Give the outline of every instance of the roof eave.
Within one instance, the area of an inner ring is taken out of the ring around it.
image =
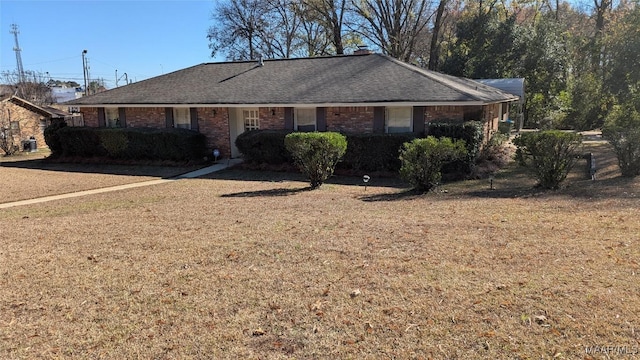
[[[231,108],[254,107],[366,107],[389,106],[480,106],[508,102],[518,101],[518,97],[505,99],[486,101],[477,100],[471,101],[387,101],[365,102],[334,102],[312,103],[199,103],[183,104],[161,103],[146,103],[142,104],[130,103],[121,103],[117,104],[109,103],[83,104],[65,104],[69,106],[83,108],[94,107],[112,107],[135,108],[148,108],[171,107],[181,108],[188,107],[227,107]]]

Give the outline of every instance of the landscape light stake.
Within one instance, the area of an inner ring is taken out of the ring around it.
[[[365,185],[365,193],[367,188],[367,183],[369,182],[370,178],[370,176],[368,175],[364,175],[363,177],[363,181]]]
[[[489,178],[490,182],[490,190],[495,190],[494,186],[493,185],[494,177],[492,176]]]

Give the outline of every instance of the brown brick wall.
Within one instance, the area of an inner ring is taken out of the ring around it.
[[[80,108],[80,113],[82,114],[84,121],[85,126],[92,127],[98,127],[98,108],[93,107],[95,108]]]
[[[126,127],[141,127],[164,128],[166,127],[166,116],[164,107],[142,108],[143,107],[137,108],[125,108]]]
[[[492,104],[490,105],[485,105],[483,110],[484,118],[484,141],[487,142],[498,129],[498,123],[500,120],[502,114],[498,113],[500,108],[499,104]]]
[[[327,107],[326,111],[327,131],[333,131],[347,133],[369,133],[373,132],[373,119],[374,107]]]
[[[211,151],[216,148],[220,150],[222,158],[229,158],[231,153],[230,146],[229,119],[229,113],[228,108],[217,107],[213,108],[209,107],[197,108],[199,131],[207,137],[207,146]]]
[[[458,106],[434,106],[425,108],[425,121],[427,124],[431,122],[464,122],[464,113],[465,115],[464,107]]]
[[[285,128],[285,111],[283,107],[259,107],[260,129],[281,130]]]
[[[207,145],[211,150],[215,148],[219,149],[222,157],[229,157],[231,152],[230,145],[229,122],[229,114],[230,108],[222,107],[201,107],[197,109],[199,131],[207,137]],[[372,133],[374,107],[326,107],[326,114],[327,130],[348,133]],[[152,108],[126,108],[126,119],[127,127],[152,127],[161,128],[165,127],[165,110],[162,106]],[[469,113],[469,108],[458,106],[435,106],[425,108],[425,123],[426,127],[430,122],[447,121],[465,121],[465,108]],[[259,112],[261,129],[284,129],[285,125],[284,115],[286,110],[282,107],[260,107]],[[497,130],[498,112],[498,105],[490,105],[483,108],[477,107],[472,111],[483,110],[485,118],[485,136]],[[86,126],[98,127],[98,108],[81,108]],[[490,117],[490,111],[496,116]]]
[[[11,128],[11,122],[18,122],[18,129],[12,130],[13,140],[14,145],[18,146],[22,152],[22,141],[29,140],[32,135],[35,138],[38,148],[47,147],[44,137],[44,128],[41,127],[41,120],[46,121],[46,125],[50,124],[49,118],[25,108],[17,105],[8,100],[0,102],[0,127]]]

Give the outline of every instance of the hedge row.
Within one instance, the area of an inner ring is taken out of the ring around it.
[[[447,137],[456,140],[464,140],[467,152],[466,156],[461,159],[445,164],[442,169],[445,178],[449,179],[454,178],[462,178],[471,173],[481,149],[483,140],[483,127],[481,122],[475,121],[471,121],[460,124],[440,123],[430,124],[427,130],[427,135],[437,138]]]
[[[413,133],[404,133],[402,134],[345,134],[347,141],[347,151],[339,165],[340,168],[367,171],[376,171],[395,172],[399,171],[401,164],[399,157],[399,153],[404,143],[409,142],[419,136]],[[293,131],[287,130],[256,130],[240,134],[235,143],[247,162],[275,164],[292,163],[292,159],[284,144],[284,137]],[[426,134],[437,138],[444,137],[449,137],[455,140],[465,140],[467,154],[465,158],[445,165],[443,172],[449,174],[453,177],[462,177],[468,174],[472,169],[479,152],[483,138],[482,125],[478,122],[469,122],[461,124],[438,123],[430,125]]]
[[[183,129],[124,128],[63,127],[59,127],[55,132],[49,131],[49,138],[59,142],[53,146],[47,142],[52,150],[54,156],[103,157],[121,160],[164,160],[181,161],[198,160],[206,155],[206,136],[194,131]]]
[[[289,130],[254,130],[244,132],[238,136],[235,142],[237,148],[243,155],[245,161],[253,163],[279,164],[290,163],[293,161],[291,156],[285,147],[284,140],[287,134],[293,132]]]
[[[347,135],[347,150],[342,162],[339,165],[341,168],[366,171],[379,171],[398,172],[401,166],[401,162],[399,158],[400,150],[403,144],[411,141],[417,137],[412,133],[402,133],[400,134],[353,134]]]

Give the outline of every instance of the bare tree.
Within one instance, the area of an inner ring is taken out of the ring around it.
[[[211,56],[213,57],[220,52],[226,53],[228,59],[237,60],[250,60],[256,58],[262,42],[261,36],[268,25],[266,20],[268,7],[264,1],[256,0],[232,0],[225,2],[220,2],[211,15],[215,24],[209,28],[207,36],[210,42]]]
[[[333,46],[336,54],[340,55],[344,54],[345,46],[343,42],[343,36],[345,16],[347,11],[347,0],[303,0],[302,3],[308,11],[306,13],[325,29],[327,37]]]
[[[296,10],[296,1],[292,0],[268,0],[265,15],[268,15],[270,21],[264,24],[268,26],[263,27],[259,33],[262,43],[261,51],[264,56],[272,58],[289,58],[298,54],[301,47],[299,34],[299,30],[302,20],[300,15]]]
[[[363,19],[361,28],[356,31],[380,48],[387,55],[407,62],[411,61],[419,37],[423,35],[433,13],[431,9],[431,1],[425,0],[352,0],[354,11]]]
[[[300,14],[302,14],[299,36],[301,43],[304,47],[307,56],[313,57],[327,55],[331,54],[330,47],[332,42],[327,35],[327,31],[320,18],[320,14],[315,11],[302,1],[296,4],[296,11]]]
[[[2,72],[2,79],[4,83],[10,85],[16,89],[15,95],[37,105],[47,105],[53,103],[54,101],[51,90],[47,85],[47,83],[50,79],[48,73],[44,73],[28,70],[24,72],[24,81],[21,81],[21,76],[15,71],[12,72],[8,71]]]
[[[11,126],[11,114],[9,110],[2,109],[2,113],[0,115],[0,148],[4,153],[5,157],[14,154],[18,150],[14,143],[13,133]]]

